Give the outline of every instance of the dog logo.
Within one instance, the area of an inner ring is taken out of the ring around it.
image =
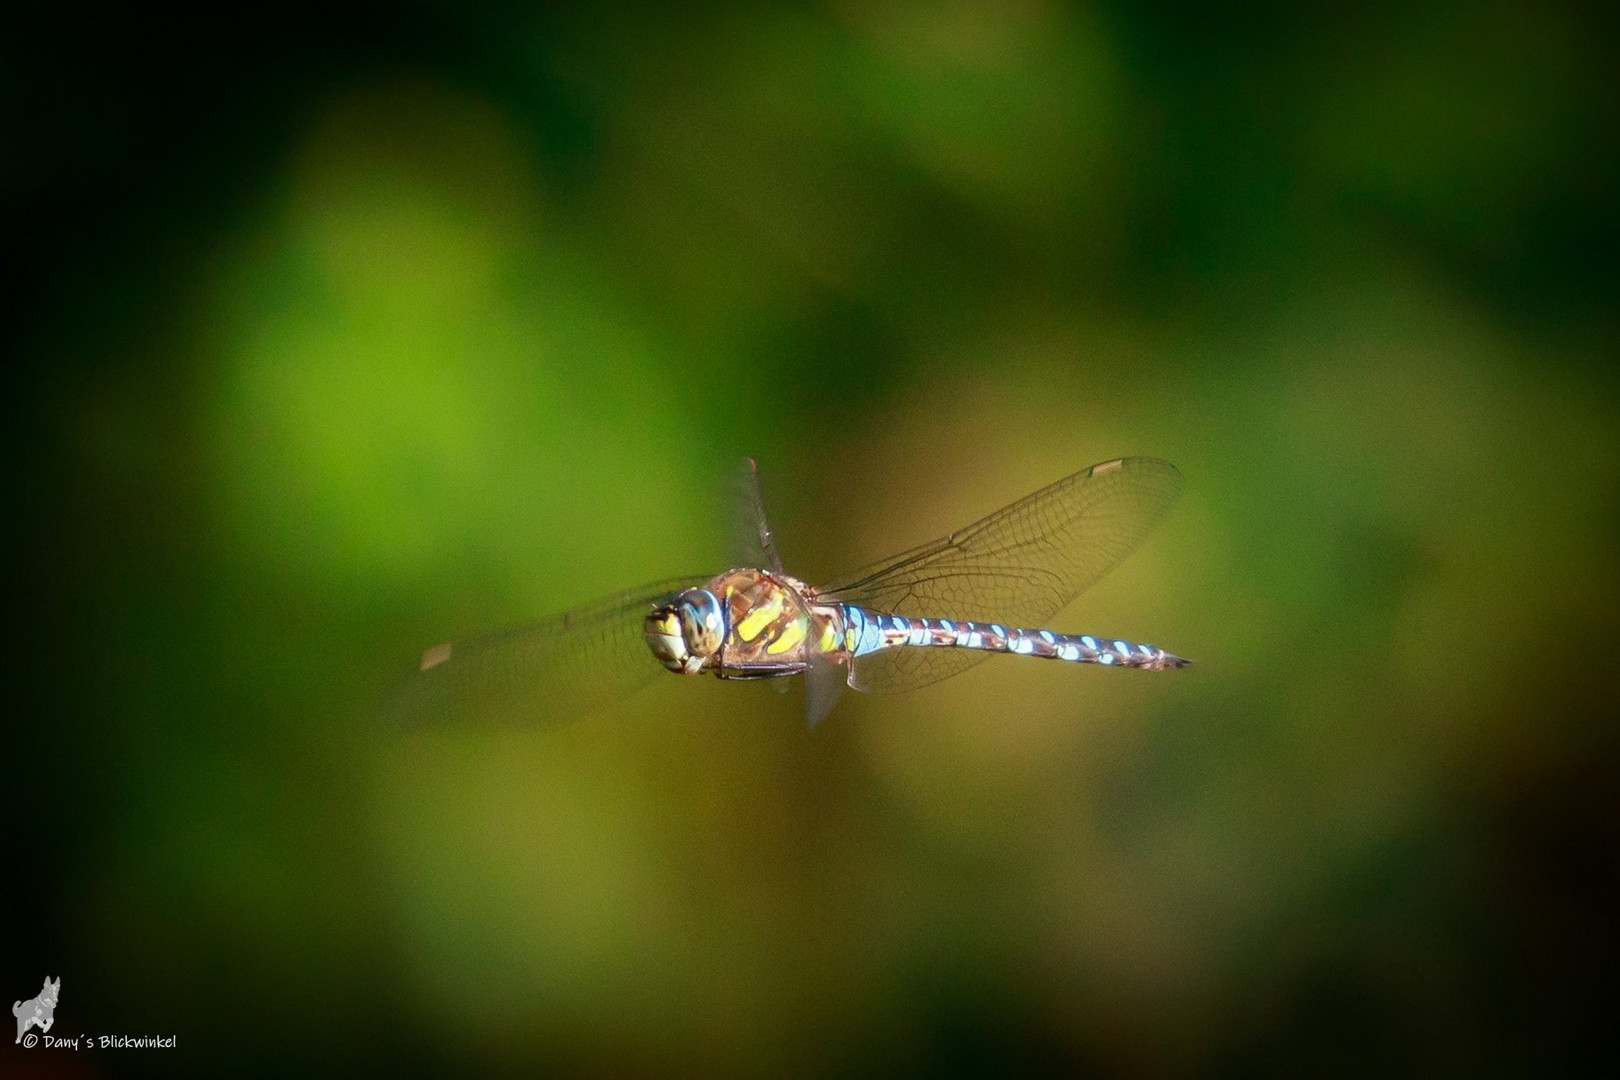
[[[40,995],[32,999],[15,1003],[12,1010],[17,1019],[17,1035],[16,1042],[20,1042],[24,1033],[32,1026],[38,1026],[43,1034],[49,1031],[54,1021],[54,1009],[58,1001],[60,986],[60,976],[53,983],[47,976]]]

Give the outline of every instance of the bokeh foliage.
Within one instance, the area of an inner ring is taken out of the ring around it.
[[[185,1050],[149,1069],[383,1064],[392,1071],[739,1071],[1054,1066],[1155,1073],[1528,1067],[1574,1057],[1599,1015],[1586,982],[1614,953],[1616,540],[1616,167],[1612,24],[1579,6],[1505,1],[1312,13],[1293,7],[926,3],[539,11],[520,4],[261,8],[222,24],[33,15],[5,47],[3,190],[26,282],[12,293],[7,437],[18,549],[8,784],[11,926],[39,928],[9,951],[13,996],[65,972],[68,1029],[179,1032]],[[788,567],[815,581],[932,537],[1090,462],[1139,452],[1175,460],[1189,492],[1161,532],[1059,625],[1153,640],[1200,663],[1159,677],[999,660],[909,697],[846,700],[823,729],[803,731],[797,696],[668,679],[615,713],[559,730],[387,732],[377,699],[426,643],[539,615],[647,579],[719,568],[725,536],[716,480],[737,456],[757,455]]]

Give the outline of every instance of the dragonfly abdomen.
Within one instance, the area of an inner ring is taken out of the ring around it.
[[[1098,636],[1065,634],[1043,629],[1008,628],[1002,625],[934,618],[922,618],[876,613],[851,605],[844,606],[844,622],[850,633],[850,650],[856,658],[882,649],[906,647],[917,648],[960,648],[1063,660],[1070,662],[1154,670],[1185,667],[1192,662],[1151,645]]]

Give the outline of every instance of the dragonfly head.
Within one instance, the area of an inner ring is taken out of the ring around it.
[[[726,633],[726,620],[723,606],[713,593],[704,589],[693,588],[682,591],[669,601],[654,608],[645,618],[644,633],[650,649],[663,666],[676,673],[698,673],[710,656],[718,651]]]

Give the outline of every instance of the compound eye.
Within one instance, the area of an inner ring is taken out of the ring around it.
[[[719,599],[711,592],[701,589],[689,589],[680,594],[676,602],[676,609],[685,641],[693,654],[702,657],[710,656],[720,648],[725,632],[723,612]]]

